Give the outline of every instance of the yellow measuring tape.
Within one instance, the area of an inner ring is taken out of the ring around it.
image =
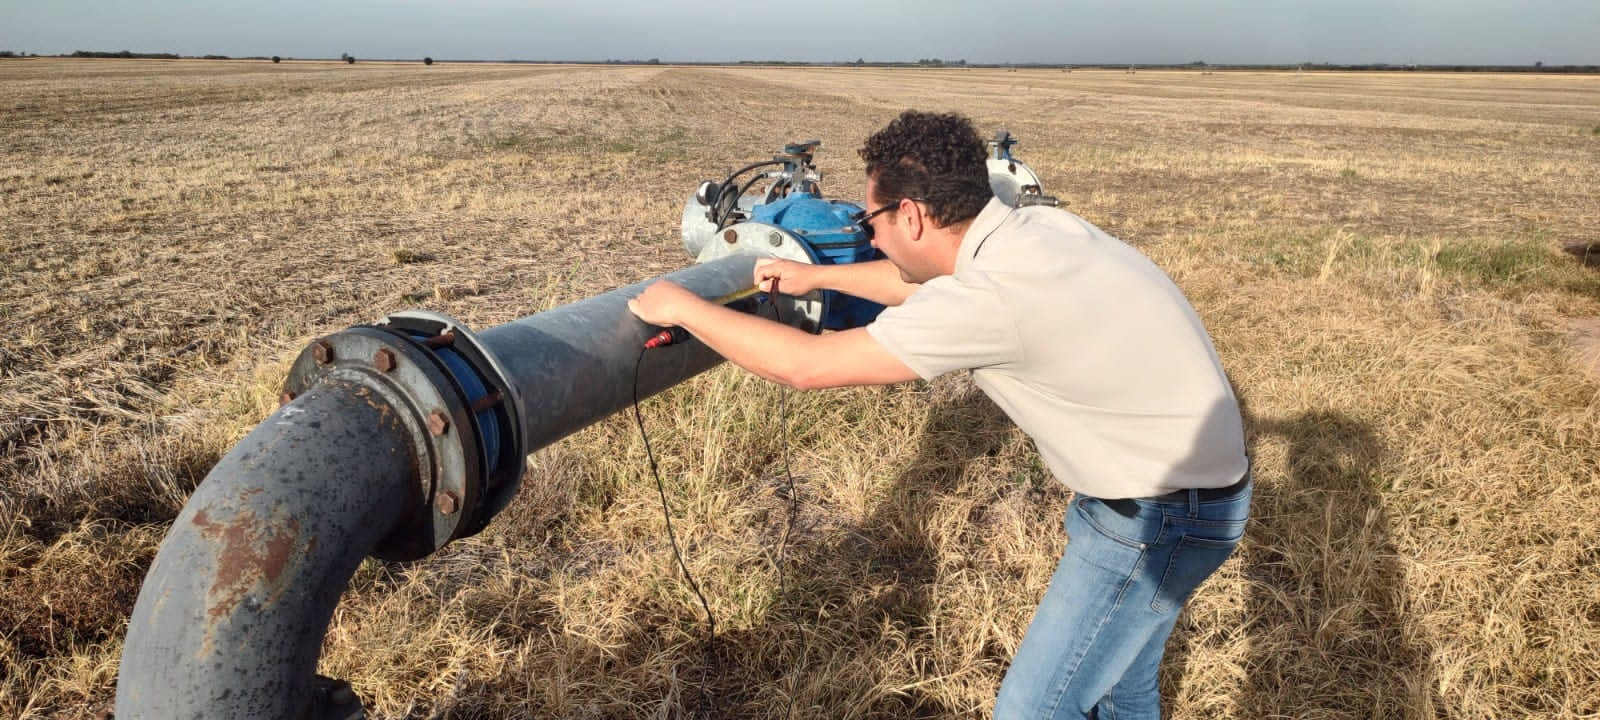
[[[761,292],[759,286],[754,286],[732,292],[712,300],[713,304],[724,305],[745,299]]]

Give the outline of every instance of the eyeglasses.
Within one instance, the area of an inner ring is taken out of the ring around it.
[[[851,221],[859,227],[868,241],[872,240],[875,236],[875,231],[869,221],[880,214],[898,208],[901,201],[895,201],[870,212],[863,209],[850,217]],[[922,198],[908,198],[915,202],[923,202]]]

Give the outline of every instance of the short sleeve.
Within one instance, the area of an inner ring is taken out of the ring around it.
[[[885,309],[866,329],[878,342],[922,378],[929,379],[956,370],[998,366],[1022,360],[1022,346],[1011,312],[991,286],[954,276],[942,276],[930,280],[899,305]]]

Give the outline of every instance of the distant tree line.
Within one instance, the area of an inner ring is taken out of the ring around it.
[[[966,59],[951,60],[924,58],[913,61],[871,61],[859,58],[853,61],[825,62],[785,60],[740,60],[732,62],[686,62],[673,64],[709,66],[744,65],[789,66],[842,66],[900,68],[939,68],[943,67],[1072,70],[1076,69],[1135,70],[1199,70],[1205,73],[1230,70],[1259,71],[1428,72],[1459,72],[1600,74],[1600,65],[1551,65],[1539,60],[1529,65],[1431,65],[1375,63],[1345,64],[1311,62],[1290,64],[1211,64],[1200,60],[1179,64],[1099,63],[1068,64],[1054,63],[969,63]],[[661,65],[664,61],[658,58],[645,59],[567,60],[451,60],[452,63],[492,62],[526,64],[602,63],[610,65]],[[56,57],[147,59],[183,59],[175,53],[146,53],[128,51],[96,51],[78,50],[68,55]],[[0,50],[0,58],[39,57],[37,53]],[[353,65],[357,58],[342,52],[338,61]],[[225,55],[203,55],[201,59],[220,60],[234,59]],[[426,65],[434,64],[431,56],[421,60]],[[271,62],[281,62],[284,58],[272,55]],[[266,56],[245,59],[267,60]]]
[[[935,58],[912,61],[873,61],[860,58],[854,60],[834,62],[817,62],[782,60],[742,60],[731,63],[679,63],[689,65],[837,66],[893,68],[938,68],[942,67],[1071,70],[1085,69],[1112,70],[1187,70],[1207,73],[1230,70],[1253,71],[1332,71],[1419,72],[1577,73],[1600,74],[1600,65],[1553,65],[1542,63],[1527,65],[1403,65],[1381,63],[1347,64],[1321,63],[1271,64],[1214,64],[1201,61],[1167,64],[1119,63],[982,63],[959,60],[949,61]]]
[[[1316,63],[1303,63],[1296,66],[1288,66],[1288,69],[1340,71],[1471,72],[1491,72],[1504,73],[1527,72],[1552,73],[1600,73],[1600,64],[1551,66],[1538,61],[1530,65],[1476,65],[1454,64],[1427,65],[1409,64],[1401,65],[1382,63],[1352,64]],[[1216,65],[1210,67],[1226,69],[1285,69],[1285,66]]]
[[[180,55],[173,53],[137,53],[127,50],[123,50],[114,52],[77,50],[70,55],[70,57],[81,58],[109,58],[138,59],[180,59]]]

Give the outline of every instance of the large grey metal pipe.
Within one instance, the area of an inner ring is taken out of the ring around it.
[[[314,668],[337,600],[360,562],[416,500],[412,491],[418,463],[400,416],[359,378],[331,378],[264,421],[215,466],[175,521],[149,571],[132,614],[119,672],[116,705],[117,718],[305,718],[312,707]]]
[[[527,454],[630,405],[637,361],[640,398],[665,390],[721,361],[698,341],[652,351],[640,362],[640,347],[653,332],[625,308],[647,281],[474,334],[455,320],[429,313],[401,313],[378,325],[357,327],[318,340],[295,362],[281,408],[223,457],[192,496],[161,545],[134,607],[119,672],[115,709],[118,719],[256,718],[361,718],[360,703],[347,686],[314,675],[317,657],[337,600],[364,556],[416,558],[482,529],[515,492]],[[751,286],[754,255],[739,254],[664,275],[705,298],[721,298]]]
[[[640,362],[640,347],[656,330],[640,322],[627,309],[628,300],[638,295],[651,280],[485,330],[480,336],[490,355],[496,358],[522,395],[525,445],[530,453],[631,405],[635,362]],[[639,370],[639,397],[649,397],[721,362],[721,358],[698,341],[645,354]],[[740,255],[693,267],[665,276],[707,299],[721,297],[752,286],[755,255]]]

